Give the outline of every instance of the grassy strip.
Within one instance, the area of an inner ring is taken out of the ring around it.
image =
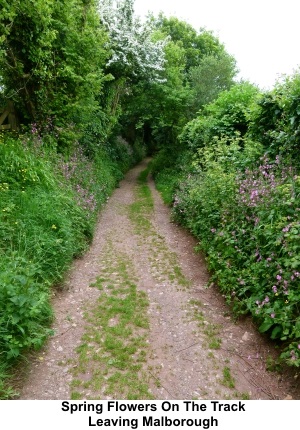
[[[154,203],[151,191],[147,183],[147,179],[152,167],[150,163],[145,170],[141,172],[138,178],[138,185],[136,188],[136,201],[129,206],[129,217],[134,225],[136,233],[139,236],[140,244],[148,249],[152,271],[152,275],[160,281],[164,280],[175,283],[178,288],[185,288],[190,284],[183,274],[177,259],[177,255],[169,250],[164,238],[157,232],[150,219],[154,209]]]
[[[137,290],[136,280],[133,276],[133,267],[127,256],[115,251],[111,245],[105,251],[106,259],[104,268],[101,272],[101,276],[94,285],[102,291],[96,305],[93,309],[87,309],[85,317],[87,322],[86,330],[83,338],[83,342],[78,349],[78,357],[79,363],[73,373],[74,378],[72,384],[72,399],[88,398],[93,399],[102,399],[107,396],[117,399],[153,399],[148,387],[149,375],[145,366],[148,349],[147,337],[149,324],[147,316],[148,300],[145,293]]]

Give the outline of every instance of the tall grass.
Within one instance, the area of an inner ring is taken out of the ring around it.
[[[27,137],[17,139],[7,135],[0,137],[0,398],[8,398],[12,392],[5,382],[11,366],[27,351],[32,348],[40,348],[45,340],[52,333],[49,329],[52,318],[52,312],[50,304],[51,287],[60,282],[73,259],[84,252],[92,238],[98,211],[105,202],[122,175],[118,162],[111,160],[105,151],[98,152],[92,160],[87,158],[78,144],[74,145],[73,149],[67,157],[43,146],[43,140],[36,141]]]

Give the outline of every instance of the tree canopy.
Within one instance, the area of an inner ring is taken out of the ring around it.
[[[42,126],[50,119],[60,135],[59,146],[67,146],[75,135],[92,152],[93,140],[100,139],[102,143],[120,133],[133,144],[135,140],[142,141],[152,148],[162,144],[174,145],[183,125],[206,103],[213,101],[222,90],[230,88],[236,71],[234,59],[229,55],[216,36],[206,30],[196,31],[191,25],[174,17],[168,18],[161,14],[157,17],[149,16],[144,23],[134,13],[134,0],[58,0],[11,0],[0,0],[2,5],[0,20],[1,45],[0,58],[2,105],[7,100],[14,101],[22,124],[38,123]],[[74,130],[66,138],[67,130]]]

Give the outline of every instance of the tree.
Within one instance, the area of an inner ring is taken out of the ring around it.
[[[185,68],[187,74],[192,67],[197,67],[205,56],[215,55],[216,56],[224,52],[224,47],[216,36],[214,36],[212,32],[202,29],[198,32],[189,24],[174,17],[167,18],[161,13],[155,21],[156,27],[164,34],[170,37],[172,41],[176,43],[185,50],[186,63]]]
[[[0,58],[0,68],[3,79],[5,97],[13,100],[23,115],[23,121],[44,121],[49,115],[57,118],[62,117],[66,120],[73,121],[76,116],[83,108],[83,100],[93,104],[94,98],[101,90],[105,78],[103,70],[108,54],[104,44],[107,39],[105,30],[100,25],[94,0],[12,0],[8,5],[5,0],[0,0],[6,4],[3,12],[0,16],[0,26],[3,43],[3,53]]]
[[[116,2],[112,0],[104,0],[99,5],[99,11],[101,19],[109,33],[109,44],[112,54],[107,64],[107,70],[117,79],[125,77],[130,81],[134,83],[141,79],[148,81],[159,81],[161,78],[161,73],[164,69],[165,60],[164,53],[164,47],[167,40],[153,40],[153,33],[154,27],[149,20],[143,25],[139,18],[134,16],[134,0],[121,0]]]
[[[233,57],[224,52],[217,55],[207,55],[202,58],[199,65],[194,67],[191,67],[189,71],[189,80],[194,94],[193,99],[193,104],[195,112],[200,109],[200,108],[216,99],[219,93],[230,88],[234,82],[233,78],[236,74],[236,69],[235,67],[236,63]]]
[[[162,79],[152,81],[141,79],[132,85],[128,94],[123,100],[124,111],[122,117],[123,130],[131,140],[139,136],[145,139],[148,145],[155,146],[174,146],[177,142],[177,138],[183,127],[194,115],[203,104],[214,99],[220,91],[230,87],[235,71],[235,60],[226,52],[224,47],[213,34],[203,29],[198,33],[192,26],[173,17],[169,19],[160,14],[158,18],[150,17],[150,22],[154,24],[156,28],[152,38],[165,41],[164,53],[165,57],[164,69],[159,73]]]

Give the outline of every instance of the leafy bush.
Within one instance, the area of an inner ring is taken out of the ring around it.
[[[252,137],[264,144],[265,149],[273,159],[277,155],[281,155],[289,159],[292,164],[299,167],[300,161],[299,151],[300,143],[300,110],[299,106],[300,98],[300,74],[297,73],[292,76],[287,78],[282,82],[277,84],[272,91],[262,94],[257,104],[253,106],[249,128],[249,132]]]
[[[151,163],[151,172],[153,177],[154,177],[157,189],[161,192],[164,202],[169,205],[173,204],[174,198],[174,193],[179,185],[181,177],[184,177],[184,172],[183,167],[185,164],[189,164],[187,158],[189,154],[175,147],[176,148],[165,148],[160,151],[154,158]]]
[[[49,303],[49,290],[46,284],[37,281],[37,275],[41,269],[26,258],[13,253],[7,258],[1,259],[0,282],[0,346],[2,358],[9,360],[18,357],[23,351],[32,347],[37,348],[41,347],[45,339],[51,332],[47,327],[52,317],[52,312]]]
[[[248,130],[250,120],[249,115],[251,105],[255,100],[258,94],[257,88],[247,82],[234,85],[230,90],[222,92],[214,102],[205,106],[198,117],[187,124],[184,128],[180,136],[181,143],[193,150],[209,145],[214,138],[227,137],[229,140],[237,135],[244,136]]]
[[[235,140],[229,145],[221,140],[210,147],[199,151],[200,166],[195,162],[195,172],[182,182],[175,198],[174,211],[176,219],[188,227],[199,240],[199,246],[208,256],[209,267],[213,272],[212,280],[216,280],[222,292],[233,305],[237,314],[250,312],[257,323],[261,332],[268,332],[272,339],[278,339],[285,344],[282,356],[288,363],[298,366],[300,362],[300,317],[299,313],[300,243],[300,177],[296,175],[293,169],[283,164],[279,157],[272,163],[266,156],[262,156],[258,163],[254,163],[261,148],[258,144],[255,152],[253,142],[245,141],[243,151]]]

